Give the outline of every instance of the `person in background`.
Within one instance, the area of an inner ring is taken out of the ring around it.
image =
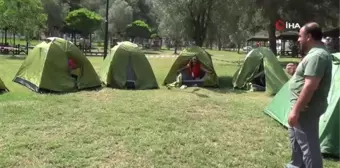
[[[193,57],[186,66],[178,70],[178,73],[180,73],[184,70],[189,69],[189,72],[191,76],[190,76],[192,80],[197,80],[201,79],[204,74],[201,73],[202,71],[206,73],[211,73],[210,71],[205,68],[204,67],[197,58],[198,57]]]
[[[292,155],[291,162],[286,165],[286,168],[323,168],[323,163],[319,139],[319,120],[321,115],[325,112],[328,105],[327,101],[328,93],[330,88],[332,75],[332,57],[331,55],[321,41],[323,35],[320,27],[316,22],[306,23],[300,30],[298,42],[299,42],[301,50],[306,55],[299,64],[296,69],[296,71],[290,80],[289,87],[291,107],[288,117],[289,131],[289,136],[291,144]]]
[[[72,78],[76,79],[78,78],[80,69],[79,68],[75,61],[71,58],[68,58],[68,64],[69,70],[71,77],[74,77]]]

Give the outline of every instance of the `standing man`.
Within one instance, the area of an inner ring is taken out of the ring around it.
[[[295,73],[291,79],[289,84],[291,97],[291,110],[288,117],[289,129],[289,134],[292,150],[292,161],[285,167],[290,168],[322,168],[323,164],[319,140],[319,118],[325,111],[328,105],[327,101],[328,93],[330,88],[332,72],[332,57],[321,41],[323,35],[320,27],[316,22],[312,22],[305,25],[300,29],[298,42],[299,42],[301,49],[305,56],[297,68]]]

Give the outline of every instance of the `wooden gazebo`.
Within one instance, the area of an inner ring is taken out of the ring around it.
[[[269,41],[269,40],[268,36],[262,36],[256,35],[258,36],[253,36],[248,39],[247,38],[247,42],[255,41],[256,42],[265,42]]]
[[[281,32],[276,38],[281,40],[281,51],[280,55],[285,56],[289,55],[293,57],[298,55],[298,49],[296,43],[298,39],[298,32],[296,31],[287,31],[285,32]],[[285,51],[286,47],[285,45],[286,41],[292,41],[294,45],[292,49],[292,51]]]
[[[332,37],[339,38],[340,34],[339,36],[339,27],[337,27],[335,28],[329,29],[323,32],[324,37]]]
[[[331,41],[326,45],[328,46],[330,51],[333,52],[338,52],[340,51],[339,42],[340,38],[339,27],[334,28],[330,29],[329,29],[323,32],[323,36],[326,37],[330,37]]]
[[[250,45],[253,49],[254,43],[254,42],[258,43],[261,46],[266,46],[266,44],[269,40],[269,37],[264,35],[256,35],[254,36],[253,36],[248,39],[247,38],[246,47],[247,45],[248,47],[250,42]],[[248,50],[248,48],[246,52],[250,52]],[[256,47],[258,47],[257,45]]]

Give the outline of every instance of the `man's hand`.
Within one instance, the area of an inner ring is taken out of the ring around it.
[[[299,112],[293,110],[289,113],[288,120],[288,124],[292,127],[296,127],[298,124],[298,122],[300,114]]]
[[[207,69],[203,69],[206,73],[211,74],[212,74],[212,71],[210,71]]]
[[[299,117],[300,117],[300,112],[304,112],[308,108],[308,104],[312,98],[313,95],[315,91],[318,87],[319,81],[320,83],[321,78],[313,77],[307,77],[309,76],[305,77],[305,83],[298,99],[294,106],[289,114],[288,118],[288,122],[291,127],[297,126]]]
[[[308,105],[313,96],[314,92],[318,89],[319,81],[320,83],[321,78],[317,77],[310,77],[306,76],[305,79],[305,83],[299,96],[297,100],[297,101],[293,107],[292,111],[302,111],[308,107]]]

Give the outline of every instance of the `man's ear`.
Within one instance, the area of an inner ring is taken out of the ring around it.
[[[312,40],[312,37],[310,33],[309,33],[305,35],[307,36],[307,41]]]

